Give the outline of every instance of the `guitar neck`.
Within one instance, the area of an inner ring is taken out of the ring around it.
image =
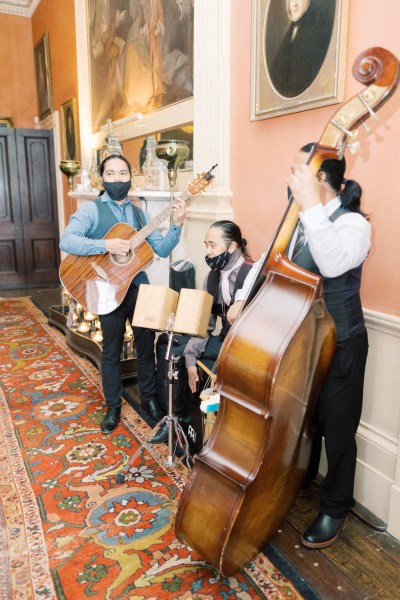
[[[168,206],[141,229],[137,233],[130,241],[131,246],[131,250],[133,250],[137,247],[146,239],[149,234],[160,226],[170,215],[173,209],[171,202]],[[186,189],[179,197],[179,199],[187,200],[191,196],[190,192]]]

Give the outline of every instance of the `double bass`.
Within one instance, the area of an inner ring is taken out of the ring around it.
[[[327,374],[335,348],[335,326],[324,304],[321,278],[295,265],[286,257],[286,249],[297,225],[300,206],[292,198],[246,301],[244,310],[228,332],[219,355],[216,386],[221,399],[213,432],[204,448],[196,457],[177,509],[175,528],[178,539],[195,550],[225,576],[231,576],[255,557],[289,511],[296,497],[308,463],[313,433],[311,419],[316,399]],[[399,61],[388,50],[373,47],[359,55],[353,65],[353,76],[366,87],[338,110],[325,128],[309,159],[310,168],[316,174],[324,160],[341,158],[348,143],[353,142],[357,132],[355,128],[372,116],[393,94],[399,83]]]

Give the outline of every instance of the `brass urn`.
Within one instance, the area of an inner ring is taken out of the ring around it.
[[[65,160],[61,160],[59,166],[60,169],[68,178],[69,189],[72,190],[73,188],[73,178],[75,174],[80,170],[81,165],[79,161]]]

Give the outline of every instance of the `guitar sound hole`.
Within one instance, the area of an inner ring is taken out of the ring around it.
[[[131,260],[132,256],[132,252],[130,250],[126,255],[122,255],[114,254],[111,255],[112,260],[116,262],[118,264],[125,264],[129,262]]]

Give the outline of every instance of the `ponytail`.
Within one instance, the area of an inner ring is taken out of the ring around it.
[[[362,190],[360,186],[356,181],[352,180],[345,179],[343,180],[344,186],[339,194],[340,199],[343,207],[353,212],[358,213],[367,218],[366,214],[361,210],[360,206],[361,204]]]
[[[240,248],[243,256],[246,258],[251,260],[251,258],[246,249],[247,245],[247,240],[244,238],[242,238],[241,241]]]

